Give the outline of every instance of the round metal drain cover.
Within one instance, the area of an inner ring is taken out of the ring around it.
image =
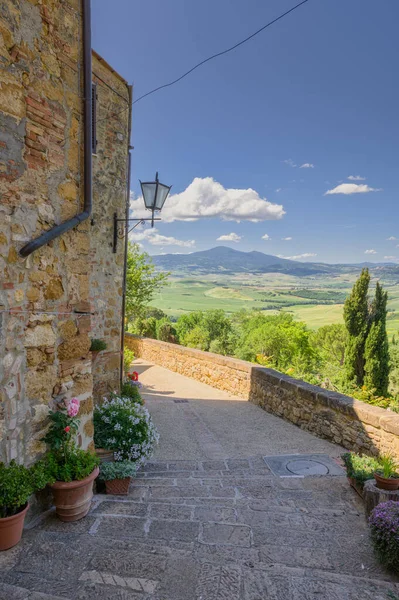
[[[326,475],[329,473],[329,469],[322,463],[314,460],[304,459],[300,459],[296,460],[292,460],[286,464],[286,469],[292,473],[296,475],[308,476],[311,475]]]

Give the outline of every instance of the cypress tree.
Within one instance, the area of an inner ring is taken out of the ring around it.
[[[376,395],[386,396],[388,393],[390,362],[388,340],[386,329],[387,301],[388,292],[384,292],[381,285],[377,281],[375,296],[371,309],[371,325],[365,346],[365,373],[364,384],[371,390],[375,390]]]
[[[348,338],[345,353],[345,359],[344,364],[346,373],[346,377],[349,382],[354,382],[357,386],[362,386],[364,381],[364,356],[366,340],[369,330],[369,319],[368,290],[370,281],[370,277],[368,269],[363,269],[359,277],[353,287],[350,295],[346,300],[344,306],[344,319],[348,334]]]

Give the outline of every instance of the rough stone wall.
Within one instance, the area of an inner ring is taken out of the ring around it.
[[[90,337],[105,337],[111,352],[117,352],[119,341],[118,314],[120,304],[121,264],[122,245],[114,258],[109,251],[112,236],[111,209],[122,206],[122,180],[126,175],[126,125],[128,112],[98,127],[99,153],[94,169],[94,226],[87,220],[23,260],[17,253],[25,243],[80,212],[83,201],[83,61],[81,0],[3,0],[0,4],[0,384],[0,461],[14,459],[29,464],[45,450],[40,440],[46,430],[48,410],[64,398],[78,397],[81,401],[79,442],[84,449],[92,444],[93,382]],[[99,91],[100,111],[119,108],[122,101],[104,95],[102,87]],[[100,75],[127,97],[126,87],[108,66],[109,73]],[[105,361],[104,368],[115,371],[111,361]],[[98,64],[95,70],[102,71],[103,67]]]
[[[136,357],[140,357],[181,374],[243,398],[249,399],[250,387],[250,372],[251,364],[240,360],[164,342],[147,338],[143,338],[125,333],[125,345],[134,351]]]
[[[247,399],[268,411],[287,420],[312,433],[354,451],[369,454],[388,452],[399,458],[399,415],[381,408],[375,407],[341,394],[331,392],[295,379],[270,369],[259,367],[247,362],[151,339],[141,338],[127,334],[126,342],[136,355],[174,371]]]
[[[113,233],[113,213],[117,213],[119,218],[124,218],[127,198],[127,156],[129,140],[130,101],[127,83],[106,64],[97,54],[93,52],[93,81],[96,85],[97,97],[97,143],[96,154],[93,158],[93,225],[91,229],[91,260],[90,295],[93,313],[91,338],[103,339],[107,344],[107,349],[99,354],[93,362],[94,397],[96,401],[109,391],[119,389],[122,306],[123,265],[124,261],[124,240],[118,240],[116,254],[112,251]]]
[[[83,447],[89,446],[92,438],[92,424],[90,407],[92,402],[92,380],[89,350],[91,330],[89,297],[90,243],[88,221],[37,251],[26,259],[19,258],[18,250],[29,240],[79,212],[83,194],[82,175],[83,107],[82,98],[82,26],[81,3],[77,0],[53,1],[6,0],[1,3],[0,16],[0,198],[0,277],[1,287],[0,310],[7,311],[1,313],[1,395],[0,412],[1,434],[0,451],[2,459],[31,463],[45,448],[40,440],[46,426],[49,406],[65,397],[76,396],[82,400],[80,441]]]

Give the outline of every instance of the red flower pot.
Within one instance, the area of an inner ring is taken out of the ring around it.
[[[26,504],[26,506],[18,513],[9,517],[0,518],[0,549],[1,551],[9,549],[18,544],[22,536],[24,520],[30,504]]]
[[[93,495],[93,483],[99,473],[99,469],[97,466],[92,473],[84,479],[79,481],[65,482],[56,482],[50,486],[52,490],[54,502],[56,509],[56,513],[60,520],[67,522],[80,520],[88,513]]]

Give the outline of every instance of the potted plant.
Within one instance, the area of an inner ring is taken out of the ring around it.
[[[389,501],[378,504],[372,511],[369,521],[372,542],[376,553],[379,559],[385,567],[399,574],[399,502],[392,501]]]
[[[374,478],[374,474],[379,465],[378,459],[367,456],[363,456],[352,452],[343,454],[342,458],[346,467],[348,480],[350,484],[357,492],[361,497],[363,494],[363,488],[366,481]]]
[[[114,451],[115,461],[127,460],[135,463],[137,469],[152,453],[154,444],[158,442],[159,436],[147,409],[139,403],[127,398],[114,395],[111,399],[104,401],[102,405],[97,405],[94,410],[93,420],[94,424],[94,442],[96,446]]]
[[[129,490],[131,479],[136,473],[136,466],[131,461],[121,461],[119,462],[113,462],[103,463],[100,467],[99,479],[105,481],[106,492],[107,494],[120,495],[127,495]]]
[[[380,455],[379,461],[379,465],[374,474],[374,477],[376,481],[376,485],[379,489],[390,490],[390,491],[399,489],[399,478],[398,467],[396,461],[390,454]]]
[[[84,517],[89,510],[93,494],[93,483],[99,472],[98,466],[99,460],[93,452],[81,449],[76,446],[75,439],[79,424],[77,417],[79,410],[79,400],[73,398],[58,410],[50,412],[51,425],[46,435],[43,439],[49,446],[49,451],[46,456],[46,460],[50,476],[54,482],[51,486],[57,516],[63,521],[76,521]]]
[[[28,500],[33,493],[42,489],[51,481],[46,465],[43,461],[39,461],[30,468],[17,464],[13,459],[8,466],[0,462],[0,550],[6,550],[16,545],[21,539],[25,517],[29,507]]]
[[[92,354],[92,360],[94,361],[97,357],[99,353],[107,348],[107,345],[105,341],[100,339],[95,339],[95,338],[91,340],[91,343],[90,350]]]

